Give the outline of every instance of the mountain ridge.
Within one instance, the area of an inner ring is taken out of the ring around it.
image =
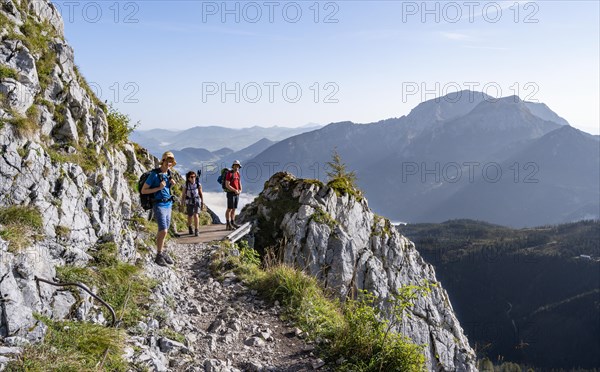
[[[132,133],[130,139],[147,148],[153,153],[161,153],[168,150],[180,150],[185,147],[204,148],[210,151],[215,151],[223,147],[228,147],[238,151],[253,144],[264,138],[274,141],[278,141],[300,133],[304,133],[310,131],[320,128],[320,126],[306,126],[295,128],[281,127],[277,126],[265,127],[257,126],[241,128],[232,128],[213,125],[211,126],[197,126],[186,129],[178,130],[165,130],[161,129],[137,130]]]
[[[319,130],[289,138],[270,147],[249,161],[259,167],[270,162],[278,162],[281,170],[287,164],[293,164],[302,173],[297,176],[325,179],[326,164],[330,159],[332,150],[337,149],[349,168],[357,172],[359,184],[377,212],[397,220],[418,222],[439,221],[432,211],[452,199],[461,188],[466,188],[477,179],[481,179],[481,172],[501,167],[504,177],[509,177],[511,164],[506,163],[507,159],[531,146],[547,134],[561,128],[555,135],[567,135],[570,126],[545,119],[559,116],[542,104],[531,103],[514,96],[492,99],[479,92],[480,99],[462,104],[454,111],[448,101],[451,97],[443,97],[422,103],[408,115],[367,124],[356,124],[348,122],[331,123]],[[520,224],[534,225],[569,221],[552,219],[545,211],[528,220],[519,220]],[[593,187],[598,181],[586,186],[585,169],[574,167],[577,184],[575,191]],[[563,204],[557,215],[570,216],[584,205],[574,200]],[[444,211],[444,219],[465,217],[481,219],[484,215],[460,214],[461,208]],[[269,175],[264,174],[260,179],[247,181],[245,189],[257,192]],[[449,119],[457,112],[466,114],[444,121],[437,121],[439,106]],[[491,222],[511,225],[507,216]],[[598,152],[585,146],[591,158],[598,158]],[[423,111],[427,106],[436,112],[425,115]],[[530,163],[529,159],[520,159],[520,166]],[[462,92],[463,101],[469,98],[468,92]],[[586,191],[580,197],[590,199],[590,194]],[[542,202],[538,201],[537,209],[544,210]],[[503,199],[510,200],[515,198],[507,194]],[[555,197],[564,198],[565,194],[559,193]],[[534,207],[530,215],[536,215]],[[560,171],[555,177],[562,178]],[[536,115],[530,110],[535,107]],[[576,165],[579,160],[571,159]],[[470,92],[476,97],[478,92]],[[499,208],[509,207],[510,203]],[[488,204],[485,209],[494,207]],[[562,155],[569,158],[568,153]]]

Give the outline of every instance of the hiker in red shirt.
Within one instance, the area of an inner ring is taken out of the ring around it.
[[[228,230],[233,230],[239,227],[235,222],[235,211],[238,206],[239,196],[242,192],[242,188],[239,170],[242,166],[238,160],[235,160],[232,165],[232,171],[228,172],[225,178],[225,186],[227,190],[227,202],[226,219],[227,223],[226,228]]]

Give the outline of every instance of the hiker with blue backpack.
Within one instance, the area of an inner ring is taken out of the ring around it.
[[[235,160],[232,165],[232,170],[227,172],[223,178],[222,182],[224,187],[223,188],[227,193],[226,230],[235,230],[240,226],[235,223],[235,210],[237,209],[239,201],[239,196],[242,191],[241,177],[239,171],[241,164],[238,160]]]
[[[202,191],[202,187],[196,174],[192,170],[186,174],[186,182],[183,189],[181,203],[182,206],[186,205],[186,213],[188,217],[188,231],[190,235],[198,236],[199,222],[199,218],[198,214],[202,209],[204,202]],[[192,218],[193,219],[195,228],[192,232]]]
[[[155,261],[158,265],[165,266],[168,264],[174,264],[172,259],[165,251],[163,253],[164,241],[171,223],[171,214],[173,201],[174,199],[171,190],[175,183],[171,174],[171,170],[176,164],[175,158],[172,152],[168,151],[163,154],[161,161],[160,167],[149,172],[140,192],[143,195],[154,194],[151,202],[153,214],[158,224],[158,230],[156,238],[156,243],[157,253]]]

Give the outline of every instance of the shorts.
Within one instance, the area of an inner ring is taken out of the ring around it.
[[[158,231],[168,230],[170,226],[171,220],[171,211],[172,211],[171,207],[162,207],[155,205],[153,208],[154,215],[156,220],[158,224]]]
[[[237,209],[238,206],[239,196],[238,194],[232,192],[228,192],[227,195],[227,209]]]
[[[197,205],[186,205],[187,216],[191,217],[194,215],[199,213],[199,206]]]

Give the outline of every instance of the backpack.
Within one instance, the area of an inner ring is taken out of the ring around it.
[[[190,186],[195,185],[195,190],[199,190],[201,185],[198,177],[197,177],[195,182],[193,183],[186,181],[185,188],[186,192],[183,196],[185,199],[186,205],[200,205],[199,202],[200,198],[198,192],[192,193],[191,194],[195,194],[193,197],[193,202],[190,202],[191,199],[188,194],[190,194],[190,189],[191,191]]]
[[[140,204],[144,210],[148,210],[152,209],[155,193],[147,194],[142,194],[141,191],[148,177],[154,172],[159,173],[161,168],[156,168],[142,174],[138,182],[138,190],[140,198]],[[169,177],[171,176],[169,170]]]
[[[226,179],[227,175],[229,172],[230,171],[229,168],[223,168],[220,175],[217,179],[217,182],[221,185],[224,192],[228,192],[229,191],[226,187]]]

